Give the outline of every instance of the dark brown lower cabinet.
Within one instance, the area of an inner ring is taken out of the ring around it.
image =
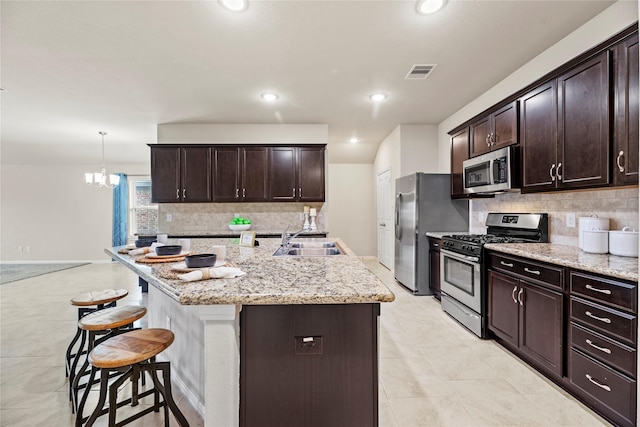
[[[488,319],[490,331],[504,343],[534,366],[560,378],[563,374],[563,294],[522,280],[489,270],[488,277],[489,288],[488,293]]]
[[[377,331],[379,304],[340,304],[336,305],[299,305],[243,306],[241,314],[240,425],[245,427],[330,426],[378,426],[378,396]]]
[[[441,300],[441,287],[440,283],[441,279],[440,264],[440,250],[442,243],[441,239],[432,237],[428,237],[429,245],[429,287],[437,300]]]
[[[621,426],[635,426],[636,410],[636,392],[637,388],[635,380],[619,373],[605,365],[573,348],[570,353],[569,364],[570,368],[569,377],[572,385],[578,389],[578,393],[586,404],[608,419]]]

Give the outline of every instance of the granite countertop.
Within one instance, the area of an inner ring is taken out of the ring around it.
[[[485,248],[499,252],[560,265],[617,278],[638,282],[638,258],[617,256],[606,254],[595,254],[584,252],[577,247],[550,243],[527,243],[523,244],[511,243],[501,244],[493,243],[484,245]]]
[[[431,237],[440,239],[444,236],[449,235],[463,235],[473,234],[467,231],[429,231],[425,233],[427,237]]]
[[[228,229],[224,230],[200,231],[171,232],[165,233],[159,231],[155,233],[141,233],[140,236],[155,236],[158,234],[168,234],[170,238],[186,237],[197,238],[209,238],[233,236],[240,236],[240,231],[235,231]],[[247,231],[254,231],[258,235],[270,235],[276,237],[282,235],[283,230],[261,229],[259,230],[255,229],[251,229]],[[315,230],[311,230],[301,233],[300,236],[308,235],[329,234],[328,230],[322,230],[319,229]],[[299,230],[289,230],[293,234]]]
[[[346,255],[319,257],[272,257],[273,252],[279,247],[281,240],[276,238],[261,238],[257,247],[241,247],[231,239],[199,239],[191,241],[191,253],[211,253],[210,246],[223,244],[227,246],[227,261],[246,272],[245,276],[232,279],[214,279],[192,282],[186,282],[177,278],[169,263],[155,264],[135,263],[135,257],[116,253],[121,247],[104,250],[107,254],[126,266],[150,284],[184,305],[231,304],[253,305],[324,304],[392,302],[396,297],[362,262],[340,239],[332,238],[344,251]],[[312,240],[303,238],[292,241]]]

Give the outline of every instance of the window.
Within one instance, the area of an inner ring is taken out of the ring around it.
[[[129,184],[129,239],[135,239],[137,235],[156,235],[158,226],[158,205],[151,203],[151,181],[150,177],[141,177],[129,176],[128,180]]]

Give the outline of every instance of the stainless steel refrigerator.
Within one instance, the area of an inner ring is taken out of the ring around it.
[[[469,213],[467,200],[457,200],[451,199],[451,183],[449,174],[436,174],[416,173],[396,179],[395,218],[395,253],[394,272],[396,280],[409,289],[416,295],[432,295],[429,286],[429,263],[428,254],[429,248],[426,232],[430,231],[455,232],[468,232]]]

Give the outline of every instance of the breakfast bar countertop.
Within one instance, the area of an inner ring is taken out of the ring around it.
[[[638,258],[617,256],[616,255],[587,253],[577,247],[551,243],[527,243],[523,244],[513,243],[494,243],[485,245],[486,249],[555,264],[612,277],[638,282]]]
[[[190,251],[194,253],[211,253],[211,245],[227,245],[226,261],[248,274],[232,279],[214,279],[186,282],[178,278],[170,263],[154,264],[142,264],[134,262],[136,257],[118,253],[123,247],[105,249],[105,253],[126,266],[143,279],[183,305],[237,304],[254,305],[325,304],[344,304],[390,302],[396,299],[394,295],[340,239],[332,238],[344,251],[344,255],[295,257],[273,256],[274,251],[281,245],[281,239],[261,238],[257,247],[241,247],[231,239],[192,239]],[[304,241],[308,239],[296,239],[293,241]]]

